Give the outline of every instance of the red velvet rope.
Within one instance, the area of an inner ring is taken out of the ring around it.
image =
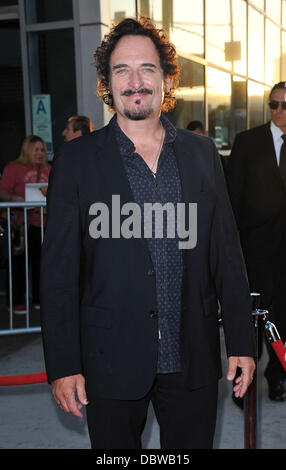
[[[39,383],[43,383],[47,382],[47,378],[46,373],[42,372],[43,373],[37,373],[20,375],[16,375],[0,376],[0,386],[6,386],[25,385]],[[272,346],[277,356],[286,372],[286,349],[283,344],[281,340],[278,340],[271,343]]]
[[[0,386],[9,386],[20,385],[24,385],[47,382],[47,378],[46,373],[34,373],[32,374],[16,375],[0,376]]]
[[[275,352],[277,356],[285,371],[286,371],[286,349],[283,344],[281,340],[282,339],[280,339],[272,343],[271,344],[271,345]]]

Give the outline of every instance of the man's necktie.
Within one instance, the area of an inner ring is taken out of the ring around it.
[[[280,156],[280,161],[279,165],[280,173],[282,177],[283,181],[286,187],[286,134],[284,134],[281,136],[283,140],[283,143],[281,147]]]

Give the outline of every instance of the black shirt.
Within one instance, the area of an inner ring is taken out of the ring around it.
[[[155,238],[155,215],[152,221],[152,238],[146,238],[155,270],[158,317],[158,373],[169,373],[181,371],[180,352],[181,297],[182,277],[182,253],[178,246],[178,237],[176,229],[174,238],[167,237],[167,215],[164,210],[163,225],[163,238]],[[148,166],[140,155],[136,153],[134,143],[126,136],[117,123],[116,114],[111,120],[111,125],[120,148],[120,152],[135,201],[141,207],[141,214],[144,214],[144,203],[159,203],[163,205],[167,203],[172,203],[176,209],[177,202],[181,202],[181,184],[175,155],[173,147],[173,143],[177,135],[177,131],[165,116],[161,115],[161,122],[165,129],[165,137],[158,163],[156,177],[152,173]]]

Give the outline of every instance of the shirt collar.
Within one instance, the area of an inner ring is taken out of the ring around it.
[[[171,143],[175,140],[177,135],[177,131],[175,127],[173,125],[167,118],[165,115],[161,114],[160,120],[165,129],[166,134],[165,137],[164,143]]]
[[[273,140],[275,141],[279,140],[284,133],[283,132],[278,126],[277,127],[273,121],[271,121],[270,126],[271,131],[273,136]]]
[[[118,124],[117,121],[117,115],[115,114],[110,121],[110,124],[114,130],[116,137],[120,140],[118,141],[128,146],[128,147],[132,153],[135,149],[135,147],[133,143],[122,130]],[[164,144],[174,142],[175,139],[177,135],[177,131],[176,129],[170,121],[163,115],[161,115],[160,119],[163,126],[165,130],[165,135]]]

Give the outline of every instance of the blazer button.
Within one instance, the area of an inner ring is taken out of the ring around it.
[[[150,276],[154,276],[155,274],[155,273],[154,269],[150,268],[149,268],[147,273],[149,277]]]
[[[149,313],[149,317],[153,319],[153,318],[157,318],[158,316],[158,312],[154,311],[152,311]]]

